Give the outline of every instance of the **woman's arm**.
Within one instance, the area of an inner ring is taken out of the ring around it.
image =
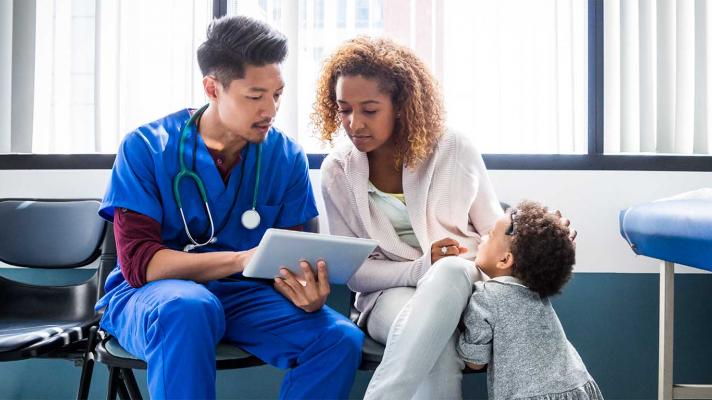
[[[350,289],[357,292],[367,293],[399,286],[414,286],[430,266],[430,254],[426,254],[418,260],[401,262],[383,259],[383,255],[376,251],[356,272],[348,283]],[[322,191],[331,234],[344,236],[359,237],[355,232],[358,228],[350,225],[347,218],[343,215],[343,210],[351,210],[350,200],[352,193],[346,185],[346,176],[337,164],[332,160],[327,159],[322,168]]]
[[[348,286],[352,291],[366,293],[402,286],[406,286],[415,287],[418,281],[425,273],[430,264],[429,262],[430,254],[426,254],[425,256],[413,261],[400,262],[388,260],[368,259],[356,272],[348,282]],[[428,263],[425,259],[427,255]]]

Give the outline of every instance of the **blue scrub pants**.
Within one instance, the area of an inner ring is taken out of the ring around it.
[[[148,362],[148,386],[151,399],[215,399],[215,349],[218,342],[223,339],[234,343],[271,365],[289,370],[281,386],[280,399],[310,398],[327,399],[348,397],[361,356],[363,333],[350,320],[326,306],[314,313],[304,312],[274,290],[271,284],[254,281],[213,281],[203,284],[182,280],[164,280],[149,283],[141,288],[132,288],[127,284],[112,297],[101,323],[102,327],[114,335],[126,350]]]

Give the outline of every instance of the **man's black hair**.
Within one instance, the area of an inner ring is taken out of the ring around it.
[[[206,41],[200,45],[197,51],[197,59],[203,76],[214,75],[223,86],[227,88],[232,80],[244,78],[246,65],[261,67],[265,65],[283,62],[287,54],[287,40],[285,36],[265,23],[245,16],[226,16],[215,20],[208,27]]]

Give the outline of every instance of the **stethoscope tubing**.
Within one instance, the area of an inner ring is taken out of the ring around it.
[[[187,167],[184,159],[185,151],[185,143],[191,125],[195,125],[197,130],[196,121],[208,107],[208,103],[195,112],[190,118],[187,123],[182,129],[179,144],[179,161],[180,169],[173,182],[173,194],[180,213],[184,229],[191,243],[185,246],[183,250],[187,252],[199,247],[214,243],[217,241],[213,217],[208,202],[207,192],[201,178],[192,170]],[[199,191],[210,225],[210,235],[208,239],[202,243],[197,241],[190,232],[185,215],[179,189],[181,180],[187,177],[194,181]],[[242,217],[243,225],[248,229],[255,229],[259,224],[261,218],[256,209],[261,167],[261,159],[262,147],[260,143],[258,146],[257,163],[254,192],[253,190],[252,208],[244,212]],[[249,224],[244,221],[252,221]]]

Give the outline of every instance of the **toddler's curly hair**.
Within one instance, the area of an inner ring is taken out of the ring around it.
[[[570,279],[575,261],[575,246],[573,241],[570,237],[569,227],[563,225],[557,215],[548,212],[547,208],[536,202],[523,201],[516,208],[513,217],[514,229],[512,237],[511,251],[514,258],[514,263],[512,269],[512,275],[520,280],[532,290],[538,293],[542,298],[558,294],[566,283]],[[514,212],[511,208],[508,213]]]

